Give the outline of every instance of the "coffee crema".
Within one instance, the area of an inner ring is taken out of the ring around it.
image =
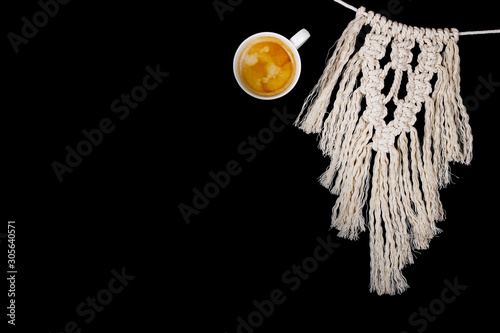
[[[296,66],[293,53],[287,45],[277,38],[273,37],[260,37],[250,42],[239,55],[238,66],[238,74],[247,89],[258,95],[267,97],[279,94],[288,88],[293,82],[296,73]]]

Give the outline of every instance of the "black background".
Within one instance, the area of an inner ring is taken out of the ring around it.
[[[441,296],[445,278],[467,286],[466,290],[425,328],[426,332],[464,331],[467,324],[483,330],[496,321],[494,304],[498,298],[496,266],[498,262],[497,173],[499,87],[469,112],[474,138],[474,156],[471,166],[453,165],[454,183],[440,193],[448,218],[438,225],[443,231],[403,272],[412,288],[398,296],[378,296],[369,292],[369,252],[367,232],[356,242],[338,238],[334,229],[329,233],[330,215],[336,198],[316,182],[329,163],[317,147],[317,138],[288,125],[249,162],[238,150],[239,145],[269,126],[274,108],[298,115],[303,101],[322,73],[328,52],[355,13],[331,1],[243,1],[219,17],[210,0],[177,2],[143,1],[73,1],[60,7],[58,12],[16,55],[7,37],[4,41],[3,132],[4,140],[3,233],[9,220],[16,220],[17,312],[15,331],[24,332],[29,328],[41,332],[62,332],[67,322],[75,321],[83,332],[119,331],[237,332],[237,316],[246,318],[255,308],[252,302],[269,299],[271,291],[281,289],[287,298],[254,332],[361,332],[367,329],[387,332],[416,331],[424,326],[411,326],[409,316]],[[290,37],[304,27],[312,36],[301,48],[302,74],[296,87],[284,98],[263,102],[246,95],[235,82],[231,64],[236,48],[248,35],[270,30]],[[455,27],[462,31],[500,28],[493,1],[465,2],[400,0],[401,11],[390,18],[407,24],[434,28]],[[480,76],[500,81],[498,58],[499,35],[460,37],[462,97],[475,96]],[[111,118],[116,129],[59,183],[50,163],[64,162],[67,145],[75,147],[83,138],[81,130],[96,128],[102,118]],[[210,172],[220,172],[231,160],[237,160],[242,171],[187,224],[178,209],[181,203],[192,206],[193,188],[201,189],[211,181]],[[142,83],[146,66],[157,67],[170,75],[123,121],[109,108],[113,101]],[[112,268],[136,277],[88,324],[74,311],[78,305],[108,286]],[[281,275],[313,254],[319,236],[326,241],[328,235],[340,246],[293,292]],[[33,0],[3,4],[4,37],[10,32],[20,33],[23,15],[30,19],[41,7]],[[355,8],[363,5],[373,11],[387,10],[389,1],[349,1]],[[6,242],[2,242],[2,257],[7,261]],[[1,293],[5,310],[8,285]]]

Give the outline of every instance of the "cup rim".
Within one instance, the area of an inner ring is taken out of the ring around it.
[[[279,98],[284,96],[290,92],[294,87],[298,81],[301,71],[301,61],[299,53],[296,47],[292,44],[290,40],[282,35],[272,32],[262,32],[251,35],[247,38],[240,44],[235,53],[233,60],[233,73],[237,82],[244,92],[255,98],[263,100],[271,100]],[[296,66],[295,75],[294,79],[287,89],[276,95],[272,96],[261,96],[254,93],[247,89],[243,84],[240,79],[238,75],[238,56],[244,47],[251,41],[261,37],[274,37],[279,39],[286,44],[293,53],[295,60]]]

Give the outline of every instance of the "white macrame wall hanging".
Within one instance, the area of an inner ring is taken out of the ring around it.
[[[338,236],[354,240],[358,238],[358,234],[368,228],[371,261],[370,290],[382,294],[402,293],[409,287],[401,269],[413,262],[413,250],[427,249],[430,241],[441,230],[435,225],[445,217],[438,190],[451,182],[449,162],[470,163],[472,156],[472,136],[468,116],[460,95],[459,50],[457,44],[459,33],[457,29],[440,29],[418,28],[391,21],[380,15],[361,7],[343,33],[317,84],[306,99],[295,125],[307,133],[320,133],[319,147],[331,160],[329,167],[319,179],[320,183],[338,196],[332,211],[331,226],[339,230]],[[367,25],[371,27],[359,51],[355,52],[356,40],[362,28]],[[414,126],[420,111],[425,120],[422,137]],[[387,93],[382,93],[389,70],[393,72],[393,82]],[[388,114],[387,103],[394,102],[395,110],[391,121],[384,120]],[[420,51],[416,66],[412,66],[413,56],[412,49],[417,46]],[[335,86],[339,86],[331,110],[327,110]],[[390,60],[383,66],[380,62],[390,46]],[[401,85],[406,74],[406,86]]]

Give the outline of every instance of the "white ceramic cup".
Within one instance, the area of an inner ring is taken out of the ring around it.
[[[298,50],[310,36],[309,32],[305,29],[302,29],[295,34],[292,38],[288,39],[281,35],[270,32],[265,32],[254,34],[243,41],[238,48],[235,54],[233,62],[233,70],[236,80],[242,89],[248,94],[256,98],[264,100],[269,100],[276,99],[285,95],[293,89],[299,78],[301,71],[301,61]],[[291,51],[295,59],[296,70],[295,71],[295,76],[292,83],[288,86],[289,87],[277,95],[269,96],[264,96],[258,95],[247,89],[238,74],[239,67],[238,61],[240,57],[240,54],[250,42],[261,37],[273,37],[278,39],[288,46]]]

